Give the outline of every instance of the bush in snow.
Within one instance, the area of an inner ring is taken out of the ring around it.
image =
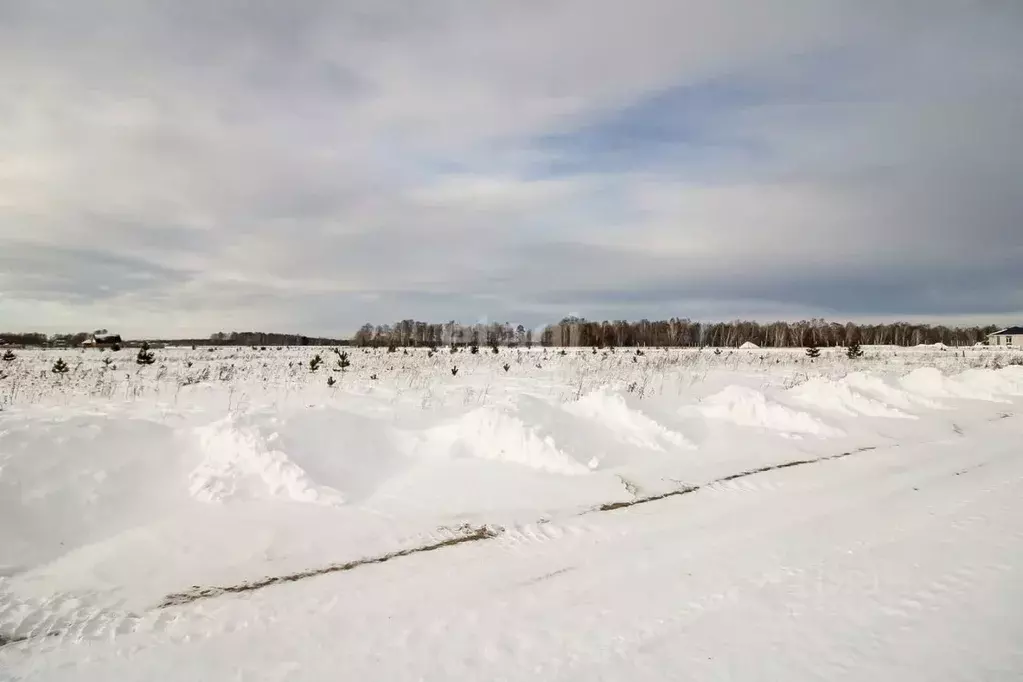
[[[51,368],[51,372],[58,375],[62,375],[67,373],[69,369],[68,365],[64,362],[62,358],[58,358],[58,359]]]
[[[149,345],[144,341],[136,357],[136,363],[139,365],[152,365],[155,361],[155,354],[149,350]]]
[[[334,386],[336,382],[333,376],[328,376],[327,382],[327,386],[329,387],[333,387]]]
[[[16,359],[16,355],[14,354],[12,350],[8,349],[2,356],[2,360],[6,362],[11,362]]]
[[[864,353],[861,349],[859,342],[853,341],[848,344],[846,351],[846,354],[849,359],[856,359],[862,357]]]
[[[503,366],[504,371],[507,372],[508,372],[510,368],[510,364],[506,363]]]
[[[806,349],[806,355],[812,359],[820,357],[820,349],[815,342],[811,342],[809,346]]]
[[[458,372],[458,370],[457,366],[453,366],[451,370],[452,376],[456,376]]]

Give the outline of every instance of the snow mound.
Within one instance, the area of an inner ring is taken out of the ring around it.
[[[948,350],[949,347],[945,344],[941,342],[939,342],[932,344],[919,344],[915,347],[919,349],[927,349],[944,350]]]
[[[477,458],[515,464],[546,472],[567,475],[577,475],[589,473],[589,468],[561,450],[550,435],[537,426],[528,424],[510,408],[483,407],[474,410],[447,424],[432,428],[426,433],[426,440],[434,451],[450,455],[460,454]]]
[[[759,349],[759,346],[749,341],[744,343],[738,348],[748,350],[755,349]]]
[[[220,502],[232,499],[281,499],[332,506],[344,504],[343,496],[333,488],[317,485],[300,466],[296,464],[283,452],[273,447],[279,436],[275,433],[263,438],[259,429],[236,416],[233,415],[196,429],[203,458],[199,465],[191,472],[189,491],[194,498],[206,502]]]
[[[692,448],[692,444],[680,433],[670,430],[641,412],[629,407],[623,396],[612,392],[606,388],[602,388],[585,395],[577,401],[563,405],[563,409],[571,414],[596,421],[613,432],[615,437],[626,443],[652,450],[665,451],[665,445],[681,448]]]
[[[809,434],[824,437],[845,435],[841,430],[828,426],[812,415],[769,399],[762,392],[746,387],[732,385],[705,399],[695,410],[705,418],[732,422],[738,425],[761,428],[788,434]]]
[[[955,376],[954,380],[959,384],[984,393],[994,395],[1003,395],[1018,396],[1023,395],[1023,376],[1015,377],[1007,369],[1023,369],[1023,368],[1012,367],[1001,370],[981,369],[973,369],[967,370]]]
[[[940,370],[933,368],[919,368],[902,378],[900,382],[906,389],[928,397],[937,397],[958,398],[996,402],[1007,402],[986,388],[976,386],[972,383],[965,383],[943,375]]]
[[[799,403],[850,416],[867,416],[893,418],[917,418],[912,415],[853,390],[847,383],[825,379],[813,379],[790,390],[790,394]]]
[[[943,405],[936,401],[893,386],[880,377],[860,372],[855,372],[848,375],[841,380],[842,383],[859,392],[874,396],[886,404],[905,410],[917,407],[932,409],[943,409]]]

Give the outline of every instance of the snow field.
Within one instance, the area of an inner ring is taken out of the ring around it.
[[[603,541],[636,528],[591,521],[594,508],[695,486],[724,513],[743,515],[747,505],[792,492],[792,478],[771,473],[723,481],[738,472],[872,448],[899,455],[886,466],[910,466],[915,450],[1015,424],[1014,408],[1023,392],[1023,367],[1009,365],[1014,357],[985,351],[865,349],[868,357],[854,362],[828,350],[813,364],[796,351],[628,351],[594,354],[588,349],[458,353],[353,351],[350,371],[332,373],[329,349],[244,350],[160,349],[153,367],[110,370],[92,350],[63,378],[48,373],[57,352],[21,353],[0,388],[0,636],[21,641],[0,648],[0,662],[21,666],[34,651],[73,657],[76,643],[174,631],[176,619],[185,617],[184,632],[195,632],[194,617],[153,608],[167,595],[198,585],[231,585],[436,543],[483,524],[501,530],[493,546],[530,548],[595,533]],[[230,631],[242,621],[218,621],[206,634]],[[325,367],[312,374],[305,363],[318,352]],[[196,605],[196,614],[230,607]],[[132,359],[122,351],[119,367]]]

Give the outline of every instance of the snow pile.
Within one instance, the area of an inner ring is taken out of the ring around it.
[[[186,445],[172,427],[145,419],[119,418],[83,413],[67,417],[67,409],[62,417],[39,417],[18,422],[12,413],[0,412],[0,575],[53,558],[77,547],[104,540],[132,528],[159,519],[190,500],[182,484],[190,467],[179,455]]]
[[[918,344],[915,348],[922,349],[948,350],[948,346],[942,342],[938,342],[933,344]]]
[[[595,421],[612,431],[614,437],[626,443],[651,450],[664,451],[665,447],[688,448],[693,447],[682,434],[671,430],[639,411],[629,407],[623,396],[612,392],[606,387],[589,393],[577,401],[564,405],[563,409],[571,414]]]
[[[1023,395],[1023,376],[1015,377],[1007,370],[1018,369],[1023,370],[1023,368],[1011,367],[1000,370],[980,369],[973,369],[965,371],[955,376],[955,380],[958,384],[969,387],[971,389],[993,395],[999,395],[1018,396]]]
[[[426,448],[437,454],[460,455],[515,464],[555,474],[574,475],[590,473],[587,467],[560,449],[550,434],[543,431],[539,426],[527,424],[513,408],[484,407],[475,409],[449,423],[428,430],[425,437]]]
[[[317,485],[302,468],[289,459],[286,453],[273,447],[279,437],[275,432],[264,438],[259,429],[233,414],[196,430],[203,459],[190,475],[189,491],[194,498],[206,502],[220,502],[232,499],[281,499],[333,506],[343,504],[344,500],[340,492],[329,487]]]
[[[924,396],[933,397],[958,398],[999,402],[1006,402],[986,388],[978,387],[973,383],[964,383],[944,375],[937,368],[920,368],[903,377],[899,382],[907,389]]]
[[[917,408],[938,409],[943,409],[943,405],[937,401],[931,399],[891,385],[880,377],[862,372],[854,372],[843,378],[840,382],[861,393],[874,396],[886,404],[905,410]]]
[[[751,342],[748,341],[744,343],[738,348],[748,350],[759,349],[759,346]]]
[[[846,382],[820,378],[811,380],[788,391],[796,401],[802,404],[850,416],[866,416],[896,418],[915,418],[914,416],[853,390]]]
[[[824,437],[843,436],[843,431],[829,426],[810,414],[790,407],[769,399],[764,393],[747,387],[732,385],[707,398],[694,409],[705,418],[730,422],[742,426],[762,428],[786,434],[809,434]]]

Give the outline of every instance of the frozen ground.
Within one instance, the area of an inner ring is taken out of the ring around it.
[[[502,350],[500,354],[353,351],[344,373],[329,349],[207,350],[158,349],[156,364],[139,370],[133,354],[23,351],[0,367],[0,633],[0,679],[125,680],[139,679],[584,680],[606,679],[851,680],[1006,680],[1023,678],[1023,369],[1014,355],[989,350],[875,349],[855,363],[833,350],[812,363],[799,351],[678,351]],[[71,367],[63,377],[49,372],[58,355]],[[325,363],[315,374],[306,363],[317,352]]]

